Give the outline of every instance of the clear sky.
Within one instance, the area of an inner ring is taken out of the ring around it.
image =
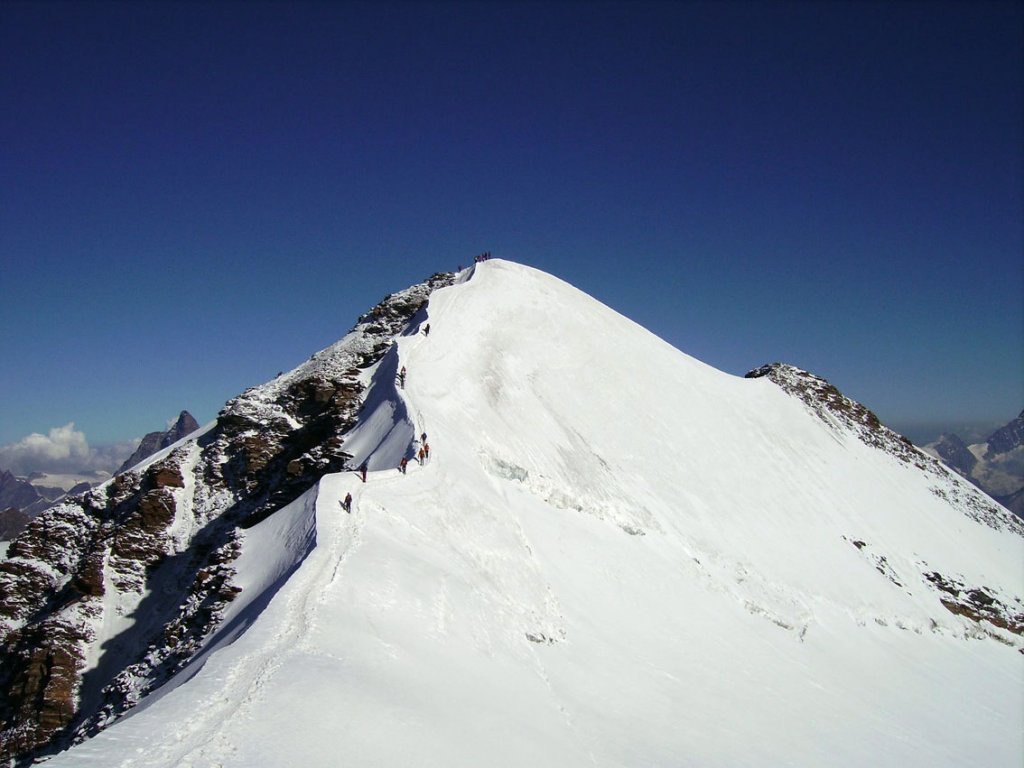
[[[821,374],[894,425],[1009,420],[1024,407],[1024,119],[1024,12],[1020,3],[741,3],[18,3],[0,2],[0,445],[72,423],[93,445],[125,440],[158,428],[184,408],[207,422],[226,399],[295,365],[339,337],[380,297],[485,251],[546,270],[578,286],[697,358],[733,374],[779,359]]]

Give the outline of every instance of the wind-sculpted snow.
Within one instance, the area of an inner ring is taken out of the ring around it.
[[[225,426],[202,443],[222,446],[224,488],[250,488],[229,585],[241,588],[198,653],[128,717],[52,760],[52,766],[131,768],[366,765],[375,766],[907,766],[1018,765],[1024,747],[1021,637],[1018,633],[1024,539],[934,492],[955,487],[873,439],[867,409],[801,384],[810,402],[768,379],[728,376],[694,360],[560,280],[494,259],[435,289],[387,345],[361,343],[367,366],[337,352],[242,396],[224,409]],[[348,382],[358,382],[359,418],[297,454],[276,455],[273,432],[307,433],[340,400]],[[332,466],[333,455],[348,461],[296,495],[244,471],[246,467]],[[196,489],[221,489],[198,463]],[[418,454],[426,442],[430,456],[399,471],[398,461]],[[370,470],[365,483],[350,469],[365,462]],[[404,388],[394,377],[405,366]]]

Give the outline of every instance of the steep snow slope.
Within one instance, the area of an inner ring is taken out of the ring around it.
[[[203,657],[121,723],[52,760],[54,766],[504,766],[967,765],[1018,765],[1024,750],[1024,662],[1019,635],[944,608],[935,574],[1020,613],[1024,540],[1010,523],[983,524],[948,499],[976,492],[956,477],[938,478],[861,441],[853,432],[824,420],[767,379],[739,379],[694,360],[550,275],[494,260],[477,266],[471,280],[433,292],[428,307],[431,334],[403,335],[369,376],[365,410],[343,447],[372,470],[365,486],[354,473],[326,475],[317,487],[247,532],[237,565],[242,592]],[[412,457],[425,430],[432,457],[403,476],[394,467],[403,454]],[[339,504],[348,491],[356,498],[351,516]],[[395,374],[405,365],[406,389],[396,389]]]

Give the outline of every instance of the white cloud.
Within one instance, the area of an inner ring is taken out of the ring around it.
[[[122,443],[93,447],[89,445],[84,433],[76,429],[73,421],[65,425],[51,429],[47,435],[33,433],[12,444],[0,446],[0,468],[6,469],[17,475],[26,475],[35,471],[54,473],[87,471],[98,469],[111,472],[131,453],[137,443]]]

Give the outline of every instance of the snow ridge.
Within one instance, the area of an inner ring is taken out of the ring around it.
[[[800,766],[960,766],[985,753],[987,765],[1016,766],[1024,749],[1020,568],[1024,542],[1014,531],[973,516],[933,491],[940,481],[873,421],[869,412],[809,373],[788,369],[754,378],[731,377],[690,358],[571,286],[527,267],[493,259],[429,292],[429,309],[402,298],[389,336],[364,347],[366,367],[340,351],[235,399],[199,445],[193,510],[202,508],[204,494],[226,494],[238,549],[218,623],[170,680],[109,728],[52,760],[56,766],[133,768],[362,765],[603,767],[692,764],[713,768],[751,763]],[[189,485],[168,472],[147,507],[151,521]],[[431,457],[398,466],[429,443]]]
[[[162,683],[186,669],[227,615],[239,592],[232,563],[241,552],[240,533],[300,497],[326,473],[343,469],[353,455],[343,448],[346,433],[356,424],[367,384],[398,333],[417,333],[430,293],[455,281],[453,273],[439,273],[420,284],[384,298],[341,340],[293,370],[228,402],[213,425],[167,448],[110,481],[41,515],[12,543],[0,569],[0,723],[0,759],[69,743],[99,732]]]

